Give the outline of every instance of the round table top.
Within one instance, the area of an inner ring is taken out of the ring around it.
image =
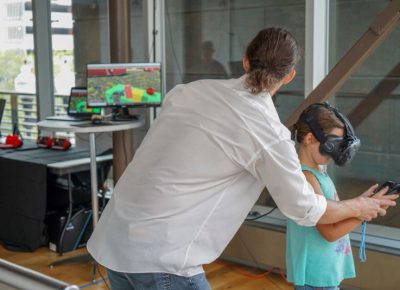
[[[87,121],[83,122],[62,121],[56,120],[43,120],[37,123],[37,125],[40,130],[57,131],[84,133],[110,132],[115,131],[120,131],[138,128],[144,125],[144,119],[145,118],[141,117],[137,120],[127,121],[115,121],[106,123],[101,125],[95,124],[81,127],[73,125],[80,124],[86,124],[91,123]]]

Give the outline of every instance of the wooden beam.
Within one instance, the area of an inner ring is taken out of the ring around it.
[[[379,82],[377,86],[359,103],[357,107],[352,110],[348,116],[348,118],[354,128],[360,125],[368,115],[378,107],[385,99],[389,97],[392,92],[399,86],[400,82],[400,61],[386,76],[383,80]]]
[[[130,0],[121,0],[115,1],[109,0],[108,4],[109,6],[110,43],[110,54],[112,63],[131,63],[131,51],[130,14]],[[133,134],[133,130],[127,130],[123,131],[119,131],[113,132],[113,151],[114,155],[113,164],[113,177],[114,183],[115,185],[132,159],[134,154],[133,143],[134,138]]]

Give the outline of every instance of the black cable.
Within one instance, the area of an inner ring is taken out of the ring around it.
[[[59,240],[59,255],[62,256],[63,254],[63,242],[64,236],[69,224],[71,221],[73,206],[73,200],[72,193],[73,189],[72,186],[73,186],[71,178],[71,173],[69,173],[68,176],[68,190],[69,204],[69,208],[67,218],[65,222],[65,224],[62,230]]]
[[[259,215],[253,218],[246,218],[245,221],[253,221],[258,219],[262,217],[264,217],[268,215],[274,211],[276,208],[277,210],[277,207],[273,207],[271,210],[264,214]]]

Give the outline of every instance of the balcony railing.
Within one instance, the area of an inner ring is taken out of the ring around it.
[[[0,98],[6,100],[6,104],[1,123],[1,134],[5,136],[13,133],[14,128],[18,128],[24,139],[36,140],[38,133],[37,125],[38,120],[36,96],[35,94],[15,92],[16,91],[0,91]],[[55,95],[55,111],[56,115],[66,114],[67,102],[68,96],[62,95]]]

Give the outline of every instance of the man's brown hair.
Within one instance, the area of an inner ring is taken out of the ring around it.
[[[246,55],[249,61],[250,66],[247,72],[246,85],[253,94],[258,94],[264,90],[270,88],[289,73],[298,61],[300,58],[300,50],[294,37],[287,31],[280,28],[266,28],[268,29],[261,30],[248,46],[246,51]]]

